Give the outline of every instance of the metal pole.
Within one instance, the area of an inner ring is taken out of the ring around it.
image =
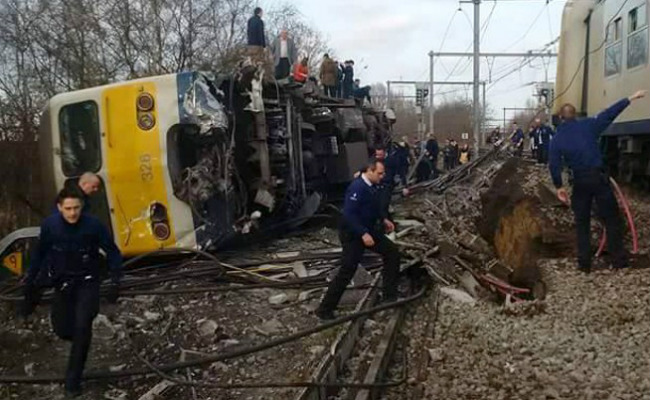
[[[485,121],[487,117],[486,91],[486,83],[482,81],[482,102],[483,100],[482,108],[481,129],[481,140],[480,147],[485,145],[486,142],[485,137],[486,132],[485,127]]]
[[[506,108],[503,108],[503,128],[505,134],[506,126]]]
[[[389,79],[387,82],[387,108],[391,108],[391,93],[390,86],[391,82]]]
[[[434,67],[433,50],[428,53],[430,59],[429,90],[430,101],[429,102],[429,135],[434,133],[434,74]]]
[[[474,0],[474,46],[473,63],[474,61],[473,72],[474,77],[473,81],[473,127],[475,143],[475,154],[479,153],[480,132],[479,107],[479,101],[480,67],[479,59],[480,47],[480,8],[481,0]]]

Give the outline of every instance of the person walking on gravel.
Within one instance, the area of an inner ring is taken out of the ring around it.
[[[41,271],[46,274],[54,289],[51,307],[51,318],[53,329],[58,337],[72,342],[65,378],[65,390],[67,399],[81,395],[81,380],[92,337],[92,323],[99,310],[101,277],[100,272],[101,259],[100,248],[105,252],[110,269],[112,282],[108,289],[109,302],[114,303],[118,295],[118,286],[121,276],[122,258],[108,231],[99,220],[88,214],[82,212],[83,204],[82,197],[78,190],[64,189],[57,196],[57,211],[42,222],[38,245],[34,252],[30,267],[25,278],[24,301],[21,313],[26,319],[34,310],[40,296],[37,281]]]
[[[388,302],[397,300],[398,293],[397,289],[400,261],[400,254],[396,246],[385,236],[384,231],[389,232],[394,230],[394,225],[384,213],[380,203],[380,193],[377,187],[380,183],[385,173],[384,163],[374,159],[369,161],[363,173],[350,184],[346,191],[342,218],[339,228],[339,236],[342,247],[342,264],[337,274],[330,284],[324,297],[315,313],[321,320],[329,320],[335,318],[334,312],[362,257],[365,249],[381,254],[383,259],[383,301]]]

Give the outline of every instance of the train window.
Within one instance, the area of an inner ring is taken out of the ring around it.
[[[622,19],[618,18],[608,26],[607,33],[607,46],[605,50],[605,76],[611,76],[620,73],[622,64],[622,46],[621,35]]]
[[[628,15],[628,28],[627,51],[627,68],[634,68],[638,66],[646,64],[648,60],[648,33],[646,9],[646,5],[645,4],[631,10]]]
[[[646,26],[647,24],[646,6],[645,4],[633,9],[629,12],[629,16],[628,33],[632,33]]]
[[[610,23],[607,29],[607,36],[606,40],[607,44],[610,44],[617,41],[621,40],[622,22],[622,18],[618,18]]]
[[[64,106],[59,113],[59,123],[62,167],[63,173],[67,176],[77,176],[89,171],[94,172],[98,171],[101,166],[100,135],[98,108],[94,101],[86,101]]]

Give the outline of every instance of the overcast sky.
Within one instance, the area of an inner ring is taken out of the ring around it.
[[[326,36],[339,59],[355,59],[355,75],[366,84],[391,80],[428,80],[428,51],[471,51],[473,4],[461,4],[456,0],[292,0],[308,20]],[[483,25],[492,12],[481,42],[481,52],[520,52],[542,48],[559,35],[562,10],[566,1],[560,0],[525,0],[483,0],[481,7],[481,20]],[[493,117],[502,118],[502,107],[523,107],[532,94],[534,86],[529,83],[544,80],[547,68],[549,81],[554,81],[556,64],[553,59],[546,69],[542,60],[538,59],[526,67],[493,84],[488,84],[487,101],[494,111]],[[434,80],[467,81],[472,79],[471,59],[445,58],[436,60]],[[493,60],[492,81],[521,65],[522,59],[501,59]],[[471,87],[436,86],[435,91],[441,93],[457,90],[445,96],[460,95],[471,99],[472,93]],[[481,59],[481,79],[489,79],[488,60]],[[411,95],[412,87],[395,88]],[[435,101],[443,101],[445,95],[441,94]],[[449,31],[443,44],[443,39],[448,26]]]

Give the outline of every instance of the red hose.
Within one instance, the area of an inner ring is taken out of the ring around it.
[[[638,254],[638,237],[636,228],[634,222],[633,216],[627,199],[621,190],[619,186],[615,180],[610,176],[610,182],[614,188],[618,198],[623,207],[628,222],[628,226],[632,235],[632,241],[633,247],[632,254]]]
[[[632,241],[633,247],[632,254],[638,254],[638,236],[633,217],[629,203],[615,180],[610,177],[610,182],[614,189],[619,205],[622,205],[628,224],[628,226],[632,235]],[[601,236],[598,249],[595,255],[596,257],[600,257],[605,247],[607,240],[606,228],[603,225],[603,230]]]
[[[606,228],[607,227],[603,226],[601,237],[599,241],[599,246],[597,251],[595,255],[595,257],[599,257],[601,256],[607,242]]]

